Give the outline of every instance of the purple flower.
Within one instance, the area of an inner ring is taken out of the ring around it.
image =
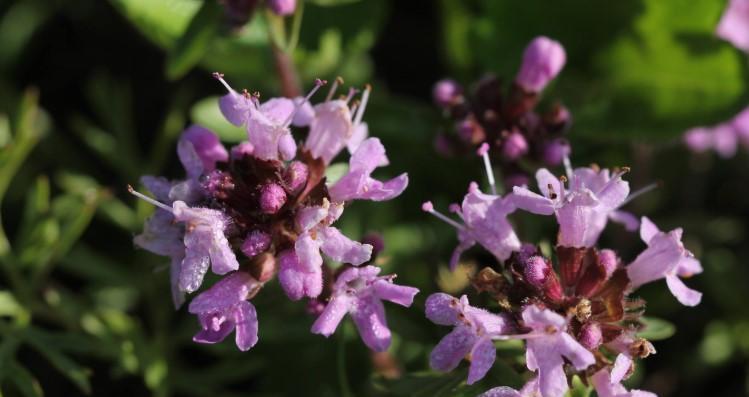
[[[371,349],[375,351],[386,351],[391,341],[391,334],[387,325],[384,308],[382,301],[386,300],[408,308],[412,304],[414,296],[418,293],[418,289],[411,287],[397,285],[393,283],[394,276],[378,276],[381,269],[374,266],[366,266],[359,268],[352,267],[344,271],[337,277],[330,300],[323,311],[312,326],[311,332],[328,337],[334,333],[338,325],[346,313],[350,314],[364,343]]]
[[[282,16],[286,16],[290,15],[294,13],[296,8],[296,0],[267,0],[267,4],[271,11],[277,15]]]
[[[462,87],[455,81],[451,79],[444,79],[437,82],[433,87],[432,96],[435,103],[442,108],[446,108],[454,104],[455,100],[462,95]]]
[[[686,277],[703,272],[699,261],[695,259],[691,252],[685,249],[681,240],[683,231],[679,228],[666,233],[661,231],[647,218],[643,216],[639,233],[642,239],[648,246],[627,268],[627,273],[633,289],[649,282],[665,278],[669,289],[679,302],[687,306],[695,306],[700,303],[702,294],[689,288],[681,281],[680,277]]]
[[[349,171],[328,190],[333,202],[343,202],[358,199],[378,201],[389,200],[398,196],[404,191],[408,184],[408,177],[406,173],[385,182],[378,181],[370,176],[376,168],[388,165],[389,161],[385,153],[385,149],[378,138],[369,138],[360,144],[351,157]]]
[[[525,50],[521,67],[515,80],[525,91],[533,93],[541,92],[548,83],[556,77],[563,67],[566,61],[566,55],[563,46],[558,42],[544,36],[540,36],[531,41]]]
[[[577,342],[567,331],[567,319],[547,309],[541,309],[531,304],[522,313],[524,325],[532,329],[531,335],[527,335],[527,345],[526,358],[528,370],[538,371],[539,390],[542,396],[563,396],[568,390],[567,378],[564,371],[565,357],[576,370],[581,371],[594,364],[596,360],[593,354]]]
[[[520,391],[504,386],[491,389],[479,395],[478,397],[540,397],[538,386],[538,378],[534,378],[529,380]]]
[[[244,125],[247,129],[249,142],[253,145],[253,156],[263,160],[291,160],[296,154],[296,145],[289,128],[306,101],[325,83],[317,79],[315,86],[304,100],[294,100],[286,98],[273,98],[261,104],[256,96],[243,95],[236,92],[224,81],[223,75],[215,73],[214,77],[220,81],[228,90],[228,94],[222,97],[219,102],[220,109],[228,121],[238,126]]]
[[[694,152],[700,153],[712,149],[720,156],[724,158],[729,158],[735,155],[739,143],[749,148],[749,108],[747,108],[728,121],[712,127],[696,127],[689,130],[684,133],[683,139],[688,148]]]
[[[202,164],[202,173],[207,173],[215,169],[217,162],[227,162],[229,157],[228,153],[215,134],[209,130],[201,126],[196,125],[192,125],[185,130],[182,135],[181,140],[185,140],[191,143],[196,154]]]
[[[627,391],[625,387],[621,384],[622,376],[627,371],[620,371],[615,367],[610,374],[606,368],[601,369],[590,377],[590,381],[594,386],[599,397],[657,397],[654,393],[638,390]]]
[[[189,306],[189,312],[197,315],[202,328],[193,338],[194,342],[210,344],[220,342],[233,331],[236,331],[236,346],[243,351],[247,351],[258,342],[258,327],[257,314],[254,307],[247,299],[256,292],[261,285],[248,274],[243,272],[234,272],[225,277],[210,288],[193,299]]]
[[[513,131],[506,136],[502,144],[502,154],[505,159],[510,161],[514,161],[528,153],[529,147],[528,143],[523,134],[517,131]]]
[[[637,219],[630,214],[618,209],[627,202],[629,194],[629,184],[620,178],[625,172],[618,172],[611,176],[608,169],[598,170],[591,168],[578,168],[568,176],[570,183],[569,190],[565,189],[564,183],[553,175],[546,169],[540,169],[536,174],[537,182],[542,195],[533,192],[524,187],[513,187],[512,201],[517,207],[536,214],[547,215],[555,214],[560,228],[558,238],[558,245],[573,247],[591,247],[595,245],[609,219],[622,223],[629,231],[637,228]]]
[[[720,20],[716,29],[716,34],[720,37],[729,42],[738,48],[745,52],[749,52],[749,1],[745,0],[730,0]]]
[[[469,356],[471,362],[468,375],[467,383],[472,384],[484,377],[495,361],[496,353],[492,338],[509,332],[508,320],[503,316],[494,314],[470,305],[465,294],[459,299],[443,293],[435,293],[428,297],[426,303],[426,315],[432,322],[442,325],[454,326],[454,329],[439,342],[430,355],[430,364],[433,369],[440,371],[447,372],[456,368],[464,357]]]
[[[304,296],[313,298],[318,296],[321,291],[322,281],[322,273],[321,269],[323,262],[321,251],[333,260],[357,266],[366,262],[371,258],[372,246],[351,240],[341,233],[337,228],[329,226],[339,218],[343,211],[343,204],[331,203],[325,200],[323,205],[319,206],[305,207],[299,210],[296,217],[297,227],[300,233],[295,243],[293,256],[289,254],[281,259],[279,279],[284,290],[291,299],[297,300]]]
[[[462,253],[477,243],[485,248],[501,261],[507,260],[512,252],[520,248],[520,242],[507,218],[515,209],[511,199],[495,195],[483,194],[476,183],[471,183],[468,192],[464,198],[461,206],[454,205],[453,210],[463,219],[464,224],[458,223],[434,210],[430,201],[421,206],[424,211],[431,213],[455,227],[458,231],[459,244],[453,252],[450,262],[450,267],[453,271],[458,263]]]

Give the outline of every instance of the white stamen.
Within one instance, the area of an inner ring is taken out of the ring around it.
[[[490,185],[491,191],[493,195],[497,195],[496,183],[491,163],[488,152],[489,151],[489,147],[488,143],[484,142],[481,146],[477,152],[483,159],[483,161],[487,175],[488,181]]]
[[[160,202],[141,193],[137,191],[130,185],[127,186],[129,192],[133,195],[151,204],[170,212],[173,212],[173,208],[169,206]]]
[[[359,91],[352,87],[349,90],[349,92],[345,100],[346,103],[348,104],[356,93]]]
[[[433,215],[439,219],[456,228],[456,229],[463,230],[464,226],[443,214],[435,210],[434,210],[433,206],[431,202],[425,202],[422,206],[422,210],[429,213]]]
[[[638,190],[631,194],[624,200],[620,206],[621,207],[625,205],[634,199],[640,196],[658,188],[659,184],[657,183],[652,183]]]
[[[335,80],[331,86],[331,87],[328,94],[325,99],[325,103],[331,100],[335,93],[339,85],[343,84],[343,80],[340,76],[335,78]]]
[[[225,86],[225,87],[229,93],[236,93],[228,84],[224,79],[223,77],[224,75],[220,73],[214,71],[213,76],[213,77],[218,80],[221,84]]]
[[[292,123],[293,119],[305,103],[309,101],[312,96],[324,85],[328,82],[318,79],[315,80],[315,85],[310,91],[303,99],[303,100],[298,103],[297,104],[295,100],[295,105],[294,109],[282,126],[287,127]]]
[[[568,156],[564,156],[563,161],[564,166],[567,177],[570,183],[570,185],[572,185],[573,173],[573,171],[570,160]]]
[[[357,112],[353,122],[353,126],[359,125],[363,117],[364,112],[366,108],[370,93],[372,89],[371,85],[366,84],[361,98],[361,102],[358,108],[357,107]]]

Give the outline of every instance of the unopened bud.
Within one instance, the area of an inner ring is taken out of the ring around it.
[[[250,232],[243,242],[241,246],[241,250],[247,257],[251,258],[261,253],[266,251],[270,247],[271,241],[271,236],[267,233],[263,231],[259,230],[255,230]]]
[[[267,214],[276,214],[280,209],[286,203],[287,197],[286,193],[282,187],[275,183],[269,183],[261,188],[260,207],[263,212]]]
[[[288,165],[284,173],[284,182],[289,193],[293,195],[298,194],[306,185],[308,177],[308,168],[306,164],[298,161],[294,161]]]
[[[271,11],[277,15],[281,16],[285,16],[290,15],[294,13],[296,8],[296,0],[267,0],[267,4]]]
[[[529,148],[528,142],[525,138],[521,133],[517,131],[513,131],[505,138],[502,144],[502,153],[504,158],[511,161],[517,160],[528,152]]]
[[[583,325],[580,331],[578,339],[581,345],[590,350],[595,350],[602,344],[603,338],[601,329],[598,323],[592,322],[588,322]]]
[[[566,56],[565,51],[560,43],[544,36],[540,36],[531,41],[525,50],[521,67],[515,81],[520,86],[526,91],[532,93],[537,93],[542,91],[548,83],[556,77],[563,67],[566,61]]]
[[[539,289],[543,289],[547,276],[551,271],[550,267],[544,258],[540,256],[532,256],[525,262],[524,277],[527,282],[534,287]]]
[[[434,84],[433,91],[433,99],[436,104],[441,107],[446,108],[453,104],[458,97],[462,94],[462,87],[455,81],[451,79],[443,79]]]
[[[250,274],[260,282],[266,282],[272,279],[276,273],[276,258],[270,253],[266,252],[253,258],[249,267]]]
[[[571,151],[571,147],[568,141],[563,138],[558,138],[544,144],[543,151],[543,161],[546,165],[551,167],[561,165],[565,157],[569,157]]]

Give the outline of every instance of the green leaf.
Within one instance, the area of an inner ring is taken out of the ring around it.
[[[642,317],[641,320],[644,324],[644,328],[638,333],[638,336],[653,341],[666,339],[672,336],[675,332],[675,326],[671,323],[662,319],[651,317]]]
[[[0,317],[5,316],[15,316],[24,311],[23,307],[19,304],[11,292],[4,290],[0,291]]]
[[[5,375],[16,387],[21,394],[26,397],[39,397],[43,396],[43,392],[39,383],[28,371],[17,362],[11,362],[8,366]]]
[[[440,397],[453,396],[455,390],[465,379],[467,375],[465,370],[456,370],[449,373],[421,372],[407,374],[401,378],[394,380],[376,380],[374,385],[376,390],[383,392],[383,395],[396,396],[429,397]]]
[[[210,1],[205,1],[201,7],[191,20],[184,34],[179,38],[171,49],[168,55],[166,65],[166,73],[169,78],[173,80],[181,77],[186,73],[202,59],[218,31],[221,20],[222,13],[222,9],[218,2]]]
[[[579,376],[575,375],[572,380],[572,386],[569,392],[569,397],[589,397],[592,392],[592,388],[590,386],[586,386],[582,381]]]
[[[208,97],[196,103],[192,108],[190,113],[193,121],[213,131],[219,136],[221,140],[232,143],[240,142],[247,139],[247,132],[241,127],[237,127],[227,121],[222,114],[218,105],[218,97]]]
[[[200,0],[110,0],[110,2],[148,38],[163,48],[170,48],[177,39],[187,28],[192,18],[204,2]]]
[[[347,163],[340,162],[332,164],[326,168],[325,172],[325,176],[328,184],[332,184],[339,180],[339,179],[345,175],[349,167]]]
[[[91,394],[91,386],[88,377],[90,372],[80,366],[58,349],[53,347],[43,338],[38,333],[30,332],[24,332],[22,336],[26,342],[36,350],[43,356],[59,371],[79,388],[83,392],[86,394]]]

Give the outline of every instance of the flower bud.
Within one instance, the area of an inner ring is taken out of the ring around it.
[[[544,122],[546,125],[547,129],[553,132],[560,132],[565,130],[571,125],[572,119],[571,113],[569,111],[566,107],[559,104],[555,104],[550,112],[544,116]]]
[[[477,144],[486,140],[486,135],[481,125],[471,116],[459,122],[457,128],[457,133],[461,140],[467,143],[472,144]]]
[[[706,128],[702,127],[697,127],[689,130],[684,134],[683,138],[684,142],[690,151],[698,153],[704,152],[712,147],[712,135],[710,130]]]
[[[544,286],[547,276],[551,270],[550,267],[544,258],[540,256],[532,256],[525,263],[524,274],[525,280],[534,287],[540,289]]]
[[[565,51],[560,43],[544,36],[540,36],[531,41],[525,50],[521,67],[516,78],[516,83],[526,91],[530,93],[540,93],[550,81],[554,79],[561,70],[566,61],[566,56]]]
[[[282,187],[275,183],[269,183],[261,188],[260,207],[263,212],[267,214],[276,214],[280,209],[286,203],[287,197],[286,193]]]
[[[517,131],[513,131],[507,136],[505,138],[502,145],[502,153],[504,158],[510,161],[513,161],[518,159],[527,153],[529,149],[528,143],[525,138],[521,133]]]
[[[571,147],[568,141],[563,138],[558,138],[544,144],[543,151],[543,161],[547,166],[552,167],[562,164],[564,158],[569,156],[571,152]]]
[[[307,165],[299,161],[294,161],[287,166],[283,178],[288,192],[293,195],[298,194],[306,185],[308,177],[308,169]]]
[[[446,108],[453,104],[458,97],[462,94],[462,87],[458,83],[451,79],[443,79],[434,84],[433,91],[433,99],[436,104],[441,107]]]
[[[261,282],[266,282],[272,279],[276,273],[276,260],[273,254],[266,252],[255,257],[250,263],[249,270],[252,276]]]
[[[296,0],[267,0],[267,4],[271,11],[277,15],[282,16],[286,16],[290,15],[294,13],[296,8]]]
[[[580,331],[578,339],[581,345],[590,350],[595,350],[602,344],[603,338],[602,332],[600,327],[598,323],[592,322],[588,322],[583,325]]]
[[[254,230],[250,232],[243,242],[241,246],[241,250],[247,257],[251,258],[267,250],[271,243],[271,236],[267,233],[263,231],[259,230]]]
[[[738,137],[735,130],[731,125],[726,123],[717,126],[713,129],[712,136],[712,142],[714,150],[718,153],[718,155],[724,158],[729,158],[735,155],[737,149]]]
[[[604,249],[598,252],[598,262],[605,270],[607,280],[618,267],[618,259],[616,254],[613,250],[609,249]]]

